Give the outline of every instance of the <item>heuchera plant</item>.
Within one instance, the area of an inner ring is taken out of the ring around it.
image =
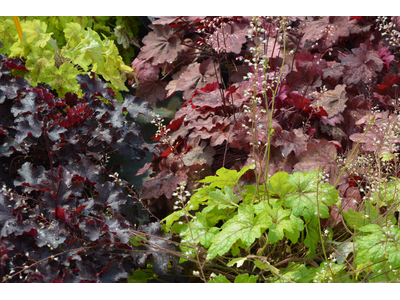
[[[256,183],[256,172],[274,174],[279,171],[292,172],[317,170],[319,166],[330,176],[330,183],[338,188],[340,197],[347,201],[346,189],[352,188],[352,174],[339,175],[338,156],[351,152],[367,128],[372,114],[371,109],[385,109],[386,113],[377,116],[380,120],[369,132],[370,136],[362,142],[362,150],[371,153],[378,148],[377,142],[387,141],[381,129],[388,124],[397,108],[398,60],[394,54],[400,43],[385,37],[391,33],[384,30],[400,27],[398,18],[382,19],[371,17],[342,17],[287,17],[284,31],[281,25],[282,18],[259,18],[253,23],[250,17],[160,17],[151,25],[154,30],[143,39],[144,45],[132,65],[137,78],[136,95],[148,98],[150,103],[163,100],[178,91],[182,91],[185,102],[168,126],[153,139],[161,142],[156,146],[160,154],[145,168],[154,170],[151,178],[145,182],[142,197],[158,207],[158,216],[163,217],[172,212],[173,204],[176,200],[173,194],[180,182],[187,181],[187,189],[191,191],[199,186],[198,181],[222,167],[239,170],[256,162],[256,169],[248,172],[243,180],[249,183]],[[266,150],[269,119],[272,131],[268,166],[259,164]],[[256,53],[261,57],[266,71],[255,65]],[[395,153],[395,146],[380,152]],[[393,136],[390,143],[399,143]],[[250,128],[255,135],[249,134]]]
[[[121,105],[114,97],[115,93],[93,74],[76,76],[83,95],[80,99],[76,94],[68,93],[62,98],[55,97],[50,87],[41,85],[35,88],[29,85],[24,78],[12,75],[15,70],[26,71],[23,60],[0,55],[0,147],[0,274],[3,282],[117,282],[125,280],[135,268],[144,266],[151,260],[155,273],[161,275],[167,272],[169,257],[153,252],[132,254],[133,246],[130,242],[134,228],[125,218],[120,207],[129,200],[123,188],[126,183],[114,174],[116,165],[105,167],[110,153],[117,151],[128,159],[140,160],[145,157],[144,149],[153,149],[141,139],[139,125],[125,119],[125,113],[134,118],[141,114],[151,117],[151,109],[145,100],[128,95]],[[157,229],[151,223],[140,230],[145,233],[156,234]],[[165,243],[165,248],[171,247]]]

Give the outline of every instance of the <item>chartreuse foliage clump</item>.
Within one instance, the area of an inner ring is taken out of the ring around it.
[[[177,202],[176,211],[165,218],[164,232],[179,234],[181,239],[179,245],[183,254],[180,259],[180,263],[193,262],[193,274],[206,282],[301,282],[324,282],[395,281],[399,279],[396,269],[400,267],[399,241],[400,231],[394,225],[396,220],[390,217],[380,218],[372,204],[357,212],[350,209],[343,214],[346,224],[355,230],[348,239],[334,239],[331,228],[320,225],[330,217],[331,208],[340,206],[338,191],[325,180],[321,170],[289,174],[285,172],[278,172],[271,176],[264,189],[261,185],[257,193],[254,185],[240,186],[239,179],[247,171],[254,168],[254,164],[244,168],[239,172],[222,168],[217,171],[215,176],[208,176],[200,182],[205,185],[197,190],[186,202],[186,197]],[[353,263],[349,263],[351,257]]]
[[[75,77],[80,74],[89,74],[93,72],[102,77],[117,94],[117,98],[122,99],[118,92],[128,90],[125,83],[132,70],[129,64],[134,55],[134,49],[131,44],[139,46],[135,37],[138,32],[140,22],[136,18],[122,17],[61,17],[29,17],[21,18],[21,25],[23,33],[21,42],[18,37],[17,31],[11,17],[1,17],[0,22],[0,29],[2,46],[1,52],[12,57],[16,56],[25,58],[25,65],[29,72],[20,72],[33,87],[40,83],[49,84],[60,96],[64,96],[67,92],[79,93],[79,85]]]

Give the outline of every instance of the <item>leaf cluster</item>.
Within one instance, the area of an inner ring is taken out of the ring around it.
[[[139,232],[127,219],[121,208],[126,204],[133,205],[132,192],[129,198],[125,188],[128,184],[113,173],[119,167],[106,165],[110,154],[117,151],[127,159],[140,160],[146,156],[144,150],[149,147],[142,139],[139,126],[125,118],[124,112],[134,118],[140,113],[151,117],[151,109],[145,100],[128,95],[121,105],[115,98],[115,92],[93,74],[76,76],[83,97],[78,97],[75,93],[67,92],[64,97],[57,97],[49,86],[32,87],[24,78],[12,75],[13,70],[25,70],[24,62],[19,58],[9,58],[1,53],[0,58],[0,160],[0,273],[2,282],[123,282],[135,270],[151,262],[156,273],[160,275],[164,274],[169,261],[174,261],[168,256],[159,253],[154,249],[175,249],[165,241],[152,242],[150,238],[134,246],[130,241],[134,236],[147,234],[160,235],[155,228],[141,227]],[[150,248],[148,242],[157,245]]]
[[[15,27],[13,29],[11,17],[3,17],[0,21],[0,32],[6,33],[2,40],[2,53],[12,56],[24,57],[29,73],[19,73],[27,79],[31,85],[35,86],[39,83],[49,84],[62,97],[68,92],[79,93],[79,86],[74,78],[79,74],[88,74],[94,72],[103,78],[115,92],[127,91],[125,84],[126,78],[132,76],[130,67],[126,65],[130,63],[135,54],[133,46],[140,47],[136,38],[140,23],[137,18],[120,17],[25,17],[20,19],[23,33],[21,46]],[[116,97],[121,100],[121,96]]]

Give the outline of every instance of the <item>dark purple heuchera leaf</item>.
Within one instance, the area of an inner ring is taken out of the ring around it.
[[[35,169],[30,162],[25,162],[22,166],[18,171],[18,175],[22,176],[14,180],[14,186],[23,186],[24,191],[29,193],[34,190],[40,191],[44,191],[50,188],[48,185],[50,181],[43,166],[39,166],[38,169]]]
[[[37,246],[40,247],[46,246],[50,247],[54,249],[58,247],[60,245],[66,240],[66,237],[58,227],[56,226],[52,228],[43,228],[45,229],[38,228],[37,231],[37,236],[36,234],[35,239],[37,242]],[[54,220],[53,223],[55,222]]]
[[[42,122],[38,121],[37,117],[34,115],[30,114],[28,115],[23,120],[23,121],[18,124],[16,128],[18,132],[17,133],[15,137],[15,138],[18,143],[22,143],[23,140],[29,136],[33,136],[37,138],[39,138],[42,134]]]
[[[149,33],[142,41],[144,45],[139,53],[138,58],[146,60],[153,58],[152,65],[155,66],[161,64],[165,62],[172,63],[178,55],[178,53],[182,50],[181,41],[181,37],[178,35],[177,30],[168,25],[153,25],[154,31]]]
[[[4,103],[5,99],[13,99],[17,97],[18,95],[17,91],[22,88],[27,88],[31,87],[25,79],[21,78],[19,79],[13,78],[9,80],[1,80],[0,78],[0,104]]]
[[[343,82],[346,84],[356,84],[360,82],[368,83],[372,77],[376,77],[376,72],[380,72],[383,67],[383,62],[381,58],[376,51],[375,51],[365,43],[362,43],[358,48],[352,49],[353,54],[350,54],[345,57],[343,57],[341,63],[344,67],[344,71]]]
[[[167,249],[171,251],[177,251],[176,247],[163,239],[171,239],[169,238],[159,239],[155,237],[162,235],[161,234],[161,226],[159,222],[155,222],[147,225],[141,226],[139,230],[144,233],[150,235],[147,238],[149,242],[146,246],[151,255],[149,262],[153,267],[153,271],[156,275],[161,276],[166,274],[168,270],[168,263],[171,262],[173,275],[177,275],[180,273],[179,260],[178,256],[173,255],[159,250],[163,249]]]
[[[120,186],[118,186],[112,182],[106,182],[103,184],[97,183],[95,186],[95,190],[98,194],[93,197],[96,202],[109,205],[111,207],[118,213],[120,212],[120,206],[124,204],[127,200],[126,196],[123,194]]]
[[[141,147],[144,142],[140,134],[140,127],[135,123],[129,121],[125,121],[124,126],[119,133],[120,135],[119,139],[116,143],[112,144],[113,149],[118,149],[120,154],[128,157],[132,160],[134,159],[138,160],[143,159],[146,155]]]
[[[17,247],[6,250],[2,248],[0,265],[3,271],[3,257],[8,254],[4,272],[10,272],[10,263],[19,268],[30,260],[43,261],[37,268],[38,272],[32,272],[22,279],[15,275],[8,282],[57,282],[102,281],[97,274],[101,274],[106,281],[119,281],[129,275],[123,269],[120,276],[110,276],[107,270],[107,263],[114,259],[122,265],[122,256],[113,252],[113,246],[102,248],[102,244],[110,245],[111,241],[126,249],[132,248],[129,243],[130,233],[130,226],[120,213],[121,207],[126,201],[121,188],[110,182],[108,177],[100,184],[101,172],[105,171],[99,161],[103,163],[106,154],[116,148],[121,147],[121,153],[129,153],[131,158],[144,158],[139,127],[133,122],[124,120],[123,110],[129,110],[134,117],[141,113],[150,116],[150,110],[143,99],[135,103],[131,97],[127,99],[124,106],[112,98],[116,95],[101,80],[85,75],[79,77],[85,96],[79,99],[75,94],[67,93],[65,98],[58,98],[45,85],[34,89],[20,81],[15,81],[13,76],[3,73],[8,70],[3,66],[0,57],[0,69],[3,74],[0,78],[0,83],[9,82],[14,91],[5,90],[4,101],[0,107],[0,113],[7,118],[0,118],[0,175],[6,184],[15,186],[25,194],[23,198],[15,192],[3,192],[9,188],[6,186],[0,193],[0,226],[1,232],[0,245],[11,243]],[[83,259],[96,261],[97,270],[91,265],[79,269],[78,261]],[[74,251],[88,245],[87,258],[82,251]],[[115,220],[111,221],[106,214],[115,215]],[[93,193],[100,196],[90,198]],[[51,259],[54,254],[59,260]],[[100,98],[107,98],[107,104]],[[97,134],[104,133],[103,137]]]
[[[82,91],[88,98],[89,99],[94,95],[100,96],[107,99],[111,101],[115,95],[113,91],[109,88],[107,87],[107,83],[104,82],[100,79],[95,77],[95,73],[91,72],[91,76],[90,78],[87,74],[83,75],[79,74],[76,78],[78,82],[81,86]]]
[[[100,235],[100,226],[99,222],[93,219],[91,220],[83,220],[79,223],[79,227],[91,241],[96,241],[99,239]]]
[[[60,134],[65,133],[63,132],[69,131],[65,128],[60,127],[58,124],[56,124],[47,132],[47,136],[54,142],[59,141],[61,139]]]
[[[0,229],[2,229],[6,221],[12,218],[13,216],[12,211],[15,205],[15,201],[10,200],[8,196],[6,195],[5,194],[3,190],[0,190]]]
[[[17,101],[18,104],[14,105],[11,110],[11,111],[16,118],[19,114],[29,113],[33,113],[37,112],[40,106],[36,100],[37,98],[37,94],[33,92],[28,92],[23,98]]]
[[[99,181],[100,176],[100,172],[102,169],[102,167],[91,162],[89,158],[85,155],[81,154],[78,154],[81,160],[71,159],[69,164],[65,168],[69,170],[72,174],[77,174],[82,177],[88,179],[89,181],[94,183]]]
[[[120,261],[114,259],[110,261],[109,261],[103,269],[97,274],[96,275],[100,277],[101,282],[106,283],[110,283],[117,282],[121,279],[126,279],[129,275],[123,268]]]
[[[28,71],[30,70],[26,69],[24,61],[20,58],[18,57],[14,57],[12,58],[7,58],[9,59],[4,62],[4,67],[5,67],[12,70],[20,70],[30,72]]]
[[[119,242],[119,243],[123,243],[125,244],[129,242],[129,240],[132,236],[130,227],[128,224],[124,223],[117,219],[115,220],[111,220],[111,219],[107,217],[105,223],[108,227],[108,232],[112,234],[110,238],[111,242],[115,243],[116,241],[115,237],[116,238],[118,238]]]
[[[154,110],[149,106],[149,102],[146,99],[140,98],[135,97],[131,95],[127,95],[124,100],[122,107],[127,111],[128,111],[132,118],[136,118],[139,114],[141,114],[150,118],[153,118],[152,114],[150,113]]]
[[[49,92],[46,88],[42,87],[38,88],[33,88],[32,90],[36,93],[38,97],[46,103],[47,103],[49,108],[51,109],[52,108],[55,106],[55,100],[53,94]]]
[[[26,220],[25,223],[18,221],[15,217],[7,220],[4,225],[1,231],[1,235],[2,237],[6,237],[12,234],[15,236],[20,236],[31,231],[31,229],[39,229],[37,225],[29,220]]]

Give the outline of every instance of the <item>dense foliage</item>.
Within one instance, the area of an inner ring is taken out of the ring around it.
[[[125,119],[124,111],[134,118],[140,113],[152,117],[147,101],[128,95],[122,104],[114,99],[115,93],[93,74],[76,76],[84,97],[68,92],[63,98],[54,96],[49,87],[41,85],[35,88],[22,78],[11,74],[13,70],[26,70],[23,62],[17,58],[10,59],[1,54],[0,61],[1,104],[0,135],[1,152],[0,175],[2,186],[0,193],[0,216],[1,238],[0,249],[1,277],[9,282],[115,282],[125,279],[132,273],[132,269],[146,264],[147,254],[129,255],[134,246],[128,241],[135,235],[131,231],[135,228],[121,214],[121,206],[129,201],[123,190],[125,182],[112,170],[118,166],[106,166],[110,153],[117,151],[128,159],[141,160],[145,156],[144,149],[152,148],[141,139],[139,125]],[[153,263],[156,275],[165,273],[165,257],[158,255],[158,261]],[[150,223],[149,227],[155,234],[156,230]],[[141,229],[146,233],[146,225]]]
[[[398,126],[400,19],[396,17],[159,17],[149,26],[152,30],[137,42],[138,26],[136,17],[22,17],[22,44],[10,18],[1,19],[0,94],[0,271],[3,282],[147,282],[182,273],[193,282],[398,282],[400,263],[398,252],[399,187],[398,146],[400,142]],[[119,166],[109,162],[113,153],[142,165],[137,176],[150,175],[140,188],[118,177]],[[168,124],[153,108],[177,96],[184,100]],[[139,122],[151,118],[157,130],[152,143],[143,141]],[[142,161],[149,152],[154,155],[151,162]],[[128,85],[135,94],[122,96]],[[142,45],[135,59],[133,48]],[[148,218],[141,218],[141,209],[148,213]]]

